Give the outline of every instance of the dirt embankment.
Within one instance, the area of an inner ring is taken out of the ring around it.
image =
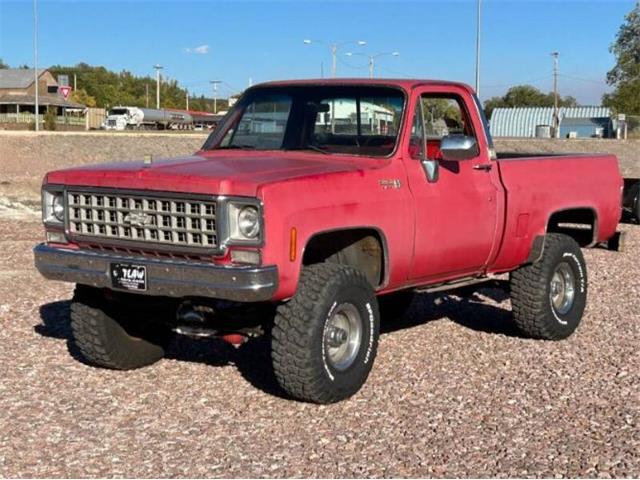
[[[169,157],[194,153],[206,140],[206,134],[152,133],[128,133],[96,132],[92,133],[56,132],[36,134],[32,132],[0,132],[0,195],[9,198],[26,200],[32,202],[38,201],[41,181],[47,171],[79,165],[112,161],[140,159],[146,154],[151,154],[155,157]],[[613,153],[619,157],[623,176],[640,177],[640,140],[617,141],[613,140],[499,139],[495,141],[498,152],[550,152]]]
[[[0,195],[11,198],[18,198],[32,201],[38,199],[42,178],[48,171],[86,164],[92,164],[104,162],[140,159],[149,154],[159,158],[190,154],[199,149],[206,139],[206,135],[198,134],[154,133],[150,134],[138,133],[83,133],[61,132],[36,134],[32,132],[0,132]]]
[[[640,139],[624,140],[582,139],[515,139],[499,138],[494,141],[497,152],[565,153],[603,153],[614,154],[618,157],[622,174],[626,177],[640,178]]]

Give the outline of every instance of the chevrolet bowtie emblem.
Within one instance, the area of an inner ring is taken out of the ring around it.
[[[153,218],[152,216],[142,212],[132,212],[125,215],[123,219],[124,223],[128,224],[135,227],[144,227],[151,224]]]

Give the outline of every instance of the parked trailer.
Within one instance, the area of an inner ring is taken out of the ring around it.
[[[164,129],[184,129],[193,127],[193,119],[187,112],[159,109],[153,109],[125,106],[118,106],[111,109],[103,125],[103,129],[110,130],[145,129],[147,128],[163,130]]]

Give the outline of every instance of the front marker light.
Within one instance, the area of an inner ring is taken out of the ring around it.
[[[260,231],[260,221],[258,209],[252,206],[246,206],[239,211],[238,216],[238,230],[245,238],[253,239],[257,237]]]

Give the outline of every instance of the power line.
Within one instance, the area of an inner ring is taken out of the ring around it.
[[[571,75],[561,74],[557,74],[562,77],[580,81],[587,82],[604,85],[609,85],[604,81],[600,80],[596,80],[579,77]]]
[[[547,76],[536,78],[537,79],[521,80],[515,82],[503,84],[486,85],[482,84],[483,88],[494,88],[511,87],[519,85],[532,84],[539,83],[542,81],[551,79],[553,75],[547,75]]]
[[[367,64],[363,65],[360,66],[351,64],[345,61],[345,60],[338,56],[338,61],[343,65],[349,68],[356,70],[361,70],[367,68]]]

